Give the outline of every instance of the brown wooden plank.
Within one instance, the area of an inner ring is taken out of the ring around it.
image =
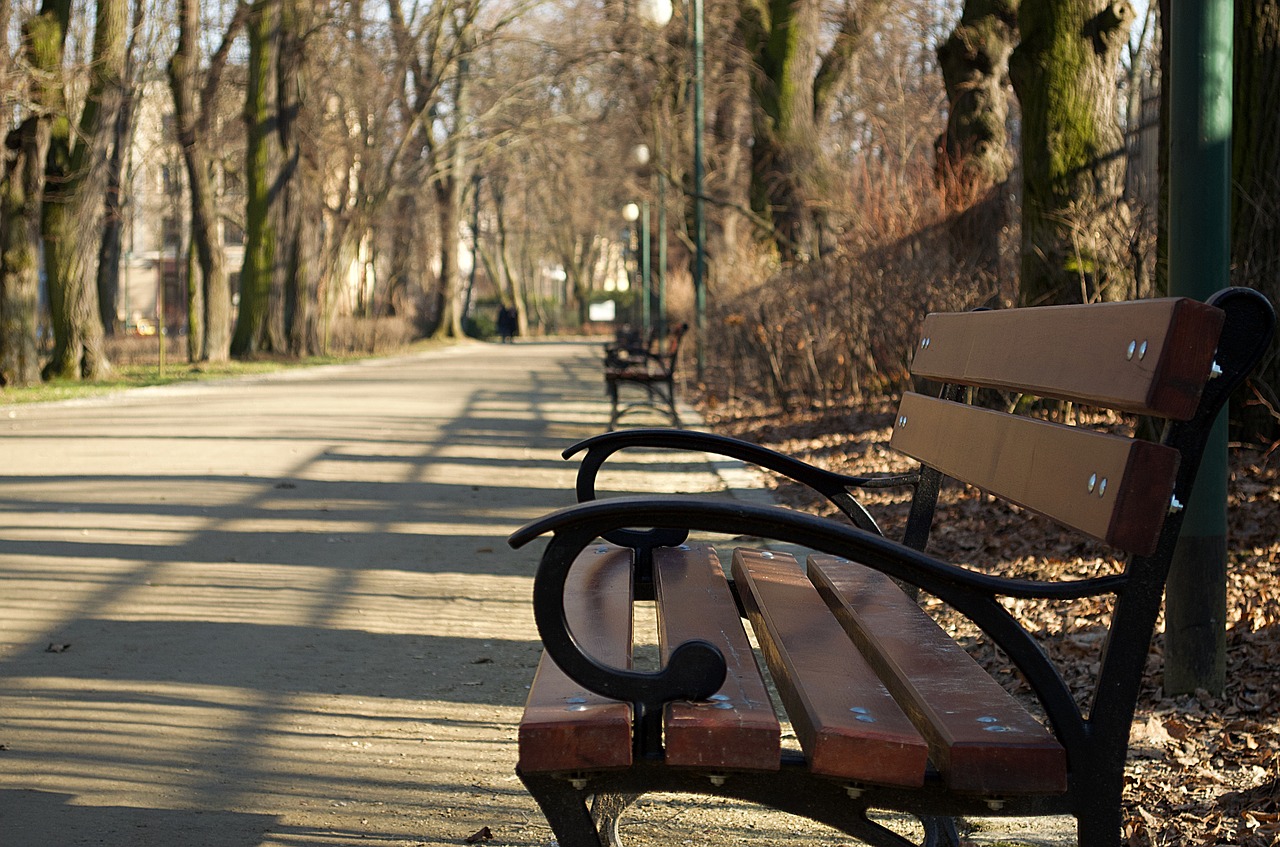
[[[1005,498],[1128,551],[1146,555],[1153,552],[1170,503],[1179,453],[1167,446],[1046,422],[909,393],[903,395],[890,446],[955,478]]]
[[[664,662],[679,644],[696,637],[718,646],[727,660],[726,683],[710,700],[699,703],[684,701],[669,704],[665,713],[664,744],[666,761],[669,765],[729,769],[778,770],[781,756],[780,725],[715,550],[708,545],[655,550],[655,574],[660,645]]]
[[[941,381],[993,387],[1082,402],[1098,406],[1180,419],[1190,419],[1198,404],[1202,386],[1207,379],[1223,321],[1222,311],[1185,297],[1152,300],[928,315],[925,321],[912,365],[912,374]]]
[[[927,745],[854,646],[792,556],[738,548],[733,557],[733,576],[812,772],[856,781],[905,786],[923,785],[927,756]]]
[[[573,771],[628,767],[632,762],[632,705],[590,693],[566,676],[544,651],[532,684],[518,732],[519,768],[525,772]],[[590,547],[579,556],[570,572],[565,587],[566,613],[570,628],[591,655],[603,663],[620,668],[631,668],[632,618],[631,550],[602,544]]]
[[[987,794],[1060,793],[1067,789],[1066,753],[1054,737],[975,662],[964,649],[935,624],[891,579],[869,568],[831,556],[810,555],[808,562],[809,576],[837,618],[929,743],[930,757],[950,788],[958,791]]]

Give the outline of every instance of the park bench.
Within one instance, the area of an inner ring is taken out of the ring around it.
[[[656,409],[669,415],[672,425],[678,427],[680,423],[674,396],[674,378],[681,342],[688,329],[688,324],[680,324],[664,337],[654,332],[643,344],[621,339],[605,348],[604,375],[611,406],[609,429],[614,430],[623,415],[635,410],[645,408]],[[632,388],[640,392],[639,399],[621,397],[622,390]]]
[[[1268,347],[1276,316],[1267,300],[1250,289],[1227,289],[1205,303],[1183,299],[929,315],[924,322],[911,373],[939,391],[903,395],[890,445],[920,462],[917,473],[864,478],[838,475],[756,446],[714,435],[654,429],[600,435],[568,449],[565,457],[586,450],[577,485],[580,502],[529,524],[510,537],[515,547],[552,532],[535,578],[533,604],[544,651],[519,730],[518,772],[564,847],[618,844],[618,819],[642,794],[683,792],[741,799],[817,820],[873,845],[912,844],[869,814],[886,809],[919,818],[925,845],[957,845],[956,817],[1074,815],[1081,846],[1120,845],[1128,735],[1179,529],[1211,426],[1225,403]],[[1011,580],[926,553],[939,488],[946,477],[971,485],[1117,548],[1124,564],[1113,573],[1065,581]],[[836,504],[848,522],[768,506],[669,494],[594,499],[597,473],[612,454],[630,447],[705,450],[754,463],[804,482]],[[1109,595],[1113,604],[1096,676],[1080,705],[1059,669],[1008,609],[1017,602],[1077,599]],[[995,682],[899,585],[922,589],[971,619],[1019,670],[1035,697],[1030,711]],[[1164,419],[1159,442],[1002,412],[979,387],[1023,395],[1000,408],[1034,409],[1033,396]],[[891,485],[915,487],[903,541],[886,539],[850,490]],[[752,547],[733,551],[728,580],[712,547],[687,541],[690,530],[771,539],[809,550],[806,568],[784,552]],[[660,670],[633,670],[633,602],[652,598],[659,631]],[[741,617],[748,618],[801,750],[788,749]]]

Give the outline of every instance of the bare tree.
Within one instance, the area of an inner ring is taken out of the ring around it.
[[[800,0],[794,3],[765,5],[742,4],[739,31],[753,64],[751,75],[754,114],[754,143],[752,147],[752,207],[757,214],[774,222],[778,250],[785,259],[819,256],[821,231],[824,220],[824,184],[829,178],[818,142],[822,134],[820,128],[832,102],[832,96],[852,70],[858,54],[890,5],[886,0],[846,0],[829,15],[820,0]],[[821,52],[823,29],[829,24],[835,29],[830,48]]]
[[[98,379],[110,369],[103,346],[103,329],[98,306],[95,267],[98,242],[90,235],[99,231],[103,215],[111,142],[121,98],[127,39],[128,0],[98,0],[94,32],[89,84],[75,133],[69,117],[55,119],[47,162],[42,228],[51,322],[55,343],[52,357],[43,370],[46,377]],[[65,97],[60,105],[67,114]]]
[[[125,187],[126,169],[134,134],[135,121],[141,89],[138,52],[144,47],[139,42],[143,38],[148,4],[145,0],[134,0],[128,39],[125,50],[125,63],[121,83],[120,103],[117,112],[111,140],[111,150],[107,165],[105,211],[98,255],[96,282],[100,318],[106,335],[114,335],[118,320],[116,308],[120,279],[120,264],[123,248]]]
[[[284,332],[288,352],[293,355],[306,355],[321,352],[321,331],[317,308],[318,296],[319,195],[322,190],[317,153],[308,130],[313,117],[310,67],[306,47],[313,23],[313,5],[311,0],[284,0],[281,10],[280,49],[277,70],[277,100],[279,105],[276,130],[283,159],[276,183],[281,194],[277,273],[283,274],[284,314]]]
[[[25,117],[15,126],[7,129],[0,164],[0,371],[6,384],[14,386],[32,385],[40,380],[40,366],[36,342],[39,299],[40,226],[45,177],[45,165],[55,110],[60,104],[61,55],[70,13],[70,0],[45,0],[38,14],[21,23],[21,43],[31,72],[21,83],[10,67],[7,49],[4,55],[4,88],[0,90],[7,104],[28,100]],[[5,0],[0,22],[7,37],[11,27],[10,6]]]
[[[274,147],[272,87],[280,15],[279,0],[253,0],[247,23],[249,42],[247,89],[243,116],[247,135],[245,162],[246,220],[246,249],[241,275],[239,311],[231,344],[231,354],[238,357],[253,356],[263,351],[283,349],[279,337],[273,339],[269,312],[277,253],[277,219],[271,207],[276,196],[272,189]]]
[[[199,273],[188,285],[188,356],[193,361],[224,361],[229,358],[232,318],[230,285],[222,241],[218,236],[218,213],[213,171],[212,132],[219,91],[232,45],[244,27],[250,7],[247,2],[238,2],[217,50],[210,58],[201,83],[199,46],[200,22],[200,3],[196,0],[178,0],[179,37],[175,52],[169,63],[169,79],[175,110],[175,126],[187,174],[189,192],[192,247]]]

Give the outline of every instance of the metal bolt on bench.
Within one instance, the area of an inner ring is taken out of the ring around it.
[[[1210,428],[1222,407],[1268,348],[1276,318],[1269,302],[1255,291],[1229,288],[1204,303],[1181,299],[928,315],[911,373],[944,386],[937,397],[909,392],[902,397],[890,445],[920,462],[918,472],[858,478],[824,471],[779,453],[721,436],[654,428],[601,435],[567,449],[566,458],[585,451],[576,487],[580,503],[524,526],[509,539],[517,547],[551,532],[535,579],[534,613],[545,649],[520,727],[518,772],[564,847],[618,845],[618,820],[639,797],[654,790],[732,797],[814,819],[876,846],[913,843],[870,818],[869,810],[898,810],[921,819],[926,847],[958,846],[957,816],[1072,814],[1082,845],[1121,844],[1121,798],[1129,732],[1175,543]],[[1111,545],[1127,557],[1120,572],[1064,582],[997,577],[931,556],[926,549],[943,476],[961,481]],[[697,450],[734,457],[787,475],[830,499],[848,521],[692,496],[666,495],[595,500],[595,476],[610,456],[627,448]],[[1003,605],[1001,599],[1067,600],[1111,595],[1113,610],[1094,688],[1083,711],[1052,660]],[[961,403],[970,388],[998,389],[1161,418],[1168,422],[1156,443]],[[899,587],[923,589],[973,621],[1022,673],[1048,720],[1046,727],[998,684]],[[897,486],[914,490],[903,541],[888,540],[851,491]],[[813,550],[804,567],[788,554],[740,548],[732,553],[729,579],[712,547],[686,543],[691,530],[773,539]],[[632,603],[655,600],[663,666],[653,673],[632,670]],[[783,750],[778,718],[741,620],[748,620],[802,750]],[[581,711],[566,712],[565,697],[582,697]]]

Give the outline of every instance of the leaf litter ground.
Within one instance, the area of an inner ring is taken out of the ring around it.
[[[1163,621],[1150,648],[1144,685],[1131,735],[1125,794],[1125,834],[1132,847],[1182,847],[1186,845],[1229,845],[1269,847],[1280,843],[1280,583],[1280,454],[1232,446],[1229,491],[1227,682],[1223,695],[1163,696]],[[944,490],[929,550],[937,556],[1003,575],[1042,579],[1074,579],[1114,571],[1118,566],[1103,547],[1069,535],[1049,521],[999,505],[984,495],[950,486]],[[890,408],[791,412],[734,406],[707,410],[707,416],[717,431],[749,440],[835,471],[854,474],[907,471],[912,463],[887,447],[893,413]],[[1105,597],[1066,602],[1011,601],[1008,608],[1036,635],[1082,700],[1096,671],[1110,605]],[[1026,697],[1030,691],[1008,662],[969,622],[938,601],[926,597],[922,604],[1008,689]],[[907,514],[907,492],[869,492],[862,498],[889,537],[899,537]],[[775,478],[765,479],[781,503],[815,513],[836,515],[834,508],[802,486]]]

